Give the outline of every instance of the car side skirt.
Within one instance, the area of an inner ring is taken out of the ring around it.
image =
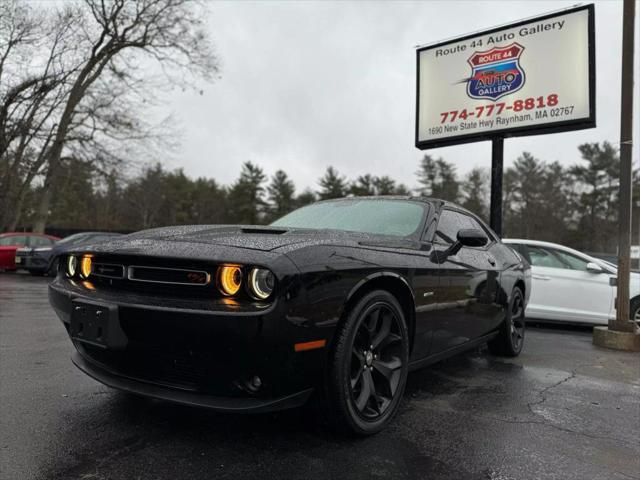
[[[417,370],[463,352],[474,348],[492,339],[499,334],[499,330],[486,335],[469,341],[465,343],[412,362],[409,365],[409,371]]]

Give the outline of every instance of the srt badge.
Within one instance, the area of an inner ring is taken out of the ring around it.
[[[467,93],[469,97],[477,99],[487,98],[495,101],[504,96],[519,91],[525,83],[525,74],[519,62],[520,57],[525,48],[517,43],[513,43],[505,47],[498,47],[482,52],[476,52],[467,60],[472,69],[472,75],[467,81]]]

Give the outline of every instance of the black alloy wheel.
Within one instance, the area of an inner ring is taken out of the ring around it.
[[[524,299],[519,289],[517,289],[518,294],[515,294],[510,307],[510,313],[509,318],[511,338],[511,343],[514,350],[520,352],[522,348],[524,340],[525,324],[525,312]]]
[[[398,389],[403,366],[402,355],[402,338],[400,322],[393,308],[383,302],[371,304],[362,315],[360,321],[353,344],[350,368],[350,384],[351,398],[359,414],[365,419],[375,419],[383,415],[391,403]]]
[[[364,296],[351,308],[344,322],[337,331],[327,384],[327,413],[334,426],[340,430],[345,430],[358,435],[370,435],[378,432],[386,426],[398,410],[404,391],[408,372],[409,346],[408,330],[402,309],[394,296],[387,291],[377,290]]]
[[[505,319],[501,327],[497,336],[488,342],[488,346],[491,353],[497,355],[514,357],[519,355],[522,350],[524,343],[526,319],[525,316],[525,306],[524,295],[522,291],[519,287],[515,287],[508,305],[506,311]]]

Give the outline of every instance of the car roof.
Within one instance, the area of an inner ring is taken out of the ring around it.
[[[391,200],[412,201],[439,206],[447,206],[461,210],[475,215],[473,213],[456,203],[441,199],[432,197],[404,195],[379,195],[375,196],[351,196],[317,201],[313,203],[323,203],[354,200]]]
[[[82,231],[84,232],[79,232],[71,234],[63,238],[66,238],[78,236],[95,235],[114,236],[118,235],[122,235],[122,234],[115,232],[90,231]]]
[[[0,237],[19,236],[33,236],[49,238],[58,240],[60,238],[52,235],[50,235],[41,233],[31,232],[6,232],[4,233],[0,233]]]

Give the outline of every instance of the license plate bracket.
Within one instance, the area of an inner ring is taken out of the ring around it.
[[[70,328],[70,335],[73,340],[93,345],[102,348],[116,349],[125,347],[127,343],[127,338],[122,330],[119,322],[117,306],[103,303],[85,300],[72,300],[72,306]]]

